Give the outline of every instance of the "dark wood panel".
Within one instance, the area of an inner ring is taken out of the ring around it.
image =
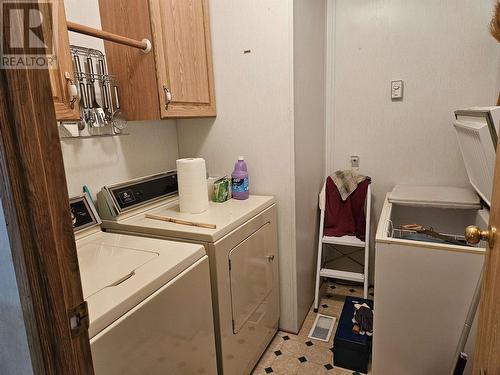
[[[72,340],[67,310],[83,301],[76,250],[69,211],[69,204],[61,149],[57,131],[48,70],[9,69],[0,71],[0,195],[4,209],[12,255],[17,279],[33,367],[36,374],[93,374],[93,370],[88,333]],[[24,20],[15,20],[20,24]]]
[[[160,119],[160,112],[158,92],[156,77],[155,61],[153,51],[147,54],[137,49],[105,41],[105,49],[109,72],[116,76],[119,84],[122,110],[128,120],[151,120]],[[103,30],[115,33],[120,35],[139,40],[146,38],[152,41],[148,0],[100,0],[99,4],[101,19],[101,25]]]

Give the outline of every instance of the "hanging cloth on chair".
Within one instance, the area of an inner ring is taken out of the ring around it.
[[[345,235],[354,236],[363,241],[365,240],[365,231],[366,221],[364,209],[368,186],[371,181],[369,177],[360,175],[354,172],[348,171],[339,171],[334,174],[334,180],[331,176],[327,178],[325,191],[326,197],[324,227],[324,236],[340,237]],[[347,199],[343,200],[340,190]],[[333,181],[337,180],[337,184]]]
[[[356,189],[361,182],[371,178],[367,176],[361,175],[355,170],[340,170],[335,172],[330,176],[335,184],[340,194],[343,201],[345,201]]]

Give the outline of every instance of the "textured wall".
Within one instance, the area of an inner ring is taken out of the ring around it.
[[[408,1],[404,0],[336,0],[335,29],[333,151],[334,169],[347,168],[350,155],[360,155],[361,171],[373,177],[374,209],[372,221],[376,226],[385,194],[397,183],[468,186],[468,181],[452,125],[453,111],[464,107],[482,105],[495,105],[500,87],[500,50],[496,41],[488,34],[488,24],[491,17],[493,0]],[[404,100],[394,103],[390,97],[390,80],[404,79]]]
[[[177,135],[175,121],[152,121],[130,122],[126,132],[128,136],[86,139],[61,140],[68,186],[70,196],[81,194],[83,184],[87,184],[95,195],[100,189],[104,185],[122,181],[175,168],[175,161],[178,157]],[[66,15],[68,20],[94,27],[101,29],[98,0],[81,1],[77,0],[65,0]],[[104,52],[104,48],[102,40],[70,32],[70,43],[83,46],[99,49]]]
[[[0,374],[7,375],[29,375],[33,373],[24,322],[13,264],[2,203],[0,199],[0,283],[1,287],[0,298]]]
[[[325,106],[325,46],[326,0],[294,0],[294,124],[295,146],[295,214],[297,293],[298,323],[300,324],[308,312],[314,297],[314,287],[316,272],[318,229],[319,224],[318,195],[324,180]]]
[[[294,330],[297,324],[296,309],[296,299],[294,235],[292,231],[292,222],[294,214],[293,192],[294,188],[293,171],[293,134],[292,109],[293,105],[292,34],[292,0],[258,0],[252,1],[210,0],[210,9],[217,115],[217,119],[178,120],[179,153],[182,157],[200,156],[206,159],[210,174],[226,174],[231,172],[238,155],[245,155],[249,170],[251,193],[275,195],[278,201],[278,219],[279,231],[282,328]]]

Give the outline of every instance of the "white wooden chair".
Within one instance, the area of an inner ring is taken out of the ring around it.
[[[371,203],[371,185],[368,185],[365,207],[366,224],[365,235],[365,241],[361,241],[357,237],[353,236],[332,237],[323,235],[324,229],[324,224],[326,197],[325,188],[326,184],[324,184],[319,196],[320,222],[318,245],[318,253],[315,292],[314,311],[318,312],[319,296],[319,292],[321,277],[339,279],[343,280],[360,282],[364,284],[364,297],[366,300],[368,293],[368,281],[369,259],[370,225]],[[323,244],[346,246],[360,248],[364,248],[364,269],[363,273],[350,272],[326,268],[323,267]]]

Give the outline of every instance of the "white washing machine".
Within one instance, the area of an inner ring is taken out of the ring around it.
[[[208,259],[203,246],[101,232],[99,217],[85,195],[70,200],[83,292],[88,308],[90,341],[95,373],[99,375],[216,374],[216,360]]]
[[[203,245],[209,257],[218,365],[219,372],[228,375],[248,375],[255,365],[278,329],[279,317],[279,295],[276,205],[273,197],[263,196],[254,196],[242,201],[232,199],[223,203],[210,203],[209,209],[201,214],[180,213],[177,192],[177,176],[174,171],[104,187],[98,195],[99,210],[103,219],[103,226],[106,231],[195,243]],[[147,218],[147,214],[181,220],[216,225],[215,229],[184,225]]]

